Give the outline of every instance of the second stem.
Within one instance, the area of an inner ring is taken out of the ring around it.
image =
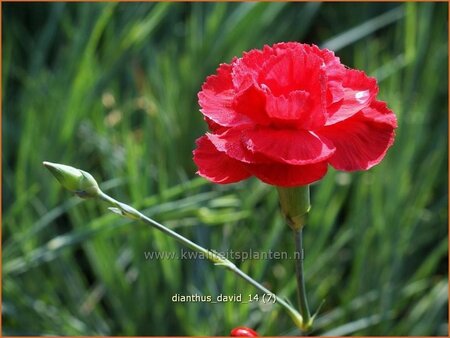
[[[295,253],[294,257],[295,259],[295,263],[297,286],[297,298],[301,315],[302,315],[304,322],[306,328],[310,327],[311,323],[311,317],[309,309],[308,304],[306,293],[305,282],[303,270],[303,264],[304,256],[302,236],[302,229],[297,230],[293,230],[294,234],[295,246]]]
[[[304,186],[292,187],[277,187],[280,202],[281,210],[285,218],[287,223],[293,231],[294,235],[295,249],[295,255],[294,253],[297,288],[297,298],[300,312],[303,318],[305,330],[311,328],[313,319],[310,314],[306,294],[303,267],[304,253],[302,239],[302,230],[306,223],[306,217],[311,207],[310,202],[310,196],[309,185]]]

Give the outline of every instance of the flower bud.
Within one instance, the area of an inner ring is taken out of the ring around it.
[[[63,187],[74,193],[78,196],[82,198],[89,198],[96,197],[100,194],[100,189],[96,181],[91,174],[82,170],[70,166],[48,162],[43,162],[43,164],[55,177],[60,183]]]
[[[258,337],[258,333],[250,328],[244,327],[235,327],[231,332],[231,337]]]

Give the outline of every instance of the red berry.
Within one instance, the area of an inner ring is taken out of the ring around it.
[[[258,337],[258,333],[255,331],[249,328],[245,327],[235,327],[231,332],[231,337]]]

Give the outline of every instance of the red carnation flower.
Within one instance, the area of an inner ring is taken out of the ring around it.
[[[233,59],[231,64],[220,64],[216,74],[208,77],[198,96],[202,112],[211,131],[197,140],[197,148],[194,152],[194,160],[198,167],[198,173],[212,182],[224,184],[240,181],[253,175],[269,184],[286,187],[305,185],[321,179],[326,173],[329,164],[337,169],[346,171],[367,170],[381,161],[394,140],[394,130],[397,126],[396,117],[385,103],[376,99],[378,89],[376,80],[361,71],[346,68],[332,52],[326,49],[321,50],[317,46],[292,42],[281,43],[244,53],[243,57]]]

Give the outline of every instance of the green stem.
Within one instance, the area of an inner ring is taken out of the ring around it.
[[[304,186],[292,187],[287,188],[283,187],[277,187],[280,203],[281,210],[288,224],[294,232],[295,250],[294,258],[295,262],[297,289],[297,298],[300,311],[302,316],[305,330],[311,328],[314,317],[311,317],[308,305],[305,287],[303,268],[303,262],[304,256],[302,238],[302,230],[306,223],[306,217],[311,208],[310,201],[310,194],[309,185]]]
[[[298,230],[293,230],[294,234],[295,246],[295,264],[296,268],[297,290],[297,298],[301,315],[302,315],[306,329],[312,325],[312,322],[307,300],[303,269],[303,265],[304,255],[302,239],[302,227]]]
[[[204,248],[154,220],[146,216],[137,210],[128,205],[118,201],[101,191],[100,190],[98,197],[113,206],[111,210],[128,218],[141,221],[161,231],[191,249],[204,254],[204,256],[217,265],[223,266],[243,279],[265,294],[271,295],[287,312],[296,325],[298,327],[302,330],[306,330],[305,323],[307,323],[302,317],[299,312],[284,300],[276,295],[256,281],[242,271],[233,263],[221,255],[210,250]]]
[[[209,255],[216,256],[218,255],[200,246],[186,238],[182,236],[176,232],[153,220],[149,218],[132,207],[118,201],[103,192],[100,192],[99,197],[100,198],[111,205],[112,205],[117,209],[111,210],[117,212],[118,209],[122,215],[135,220],[139,220],[150,225],[154,227],[180,242],[181,242],[186,246],[193,250],[201,253],[208,257]],[[219,263],[222,261],[213,259],[213,263]]]

